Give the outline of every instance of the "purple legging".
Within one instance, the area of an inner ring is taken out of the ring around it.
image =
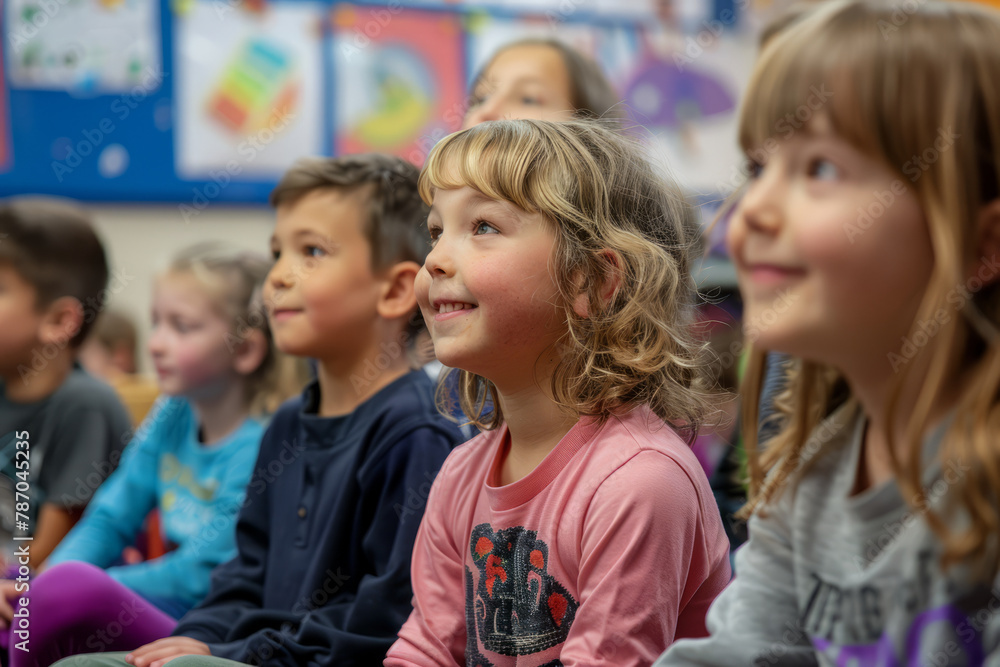
[[[81,562],[66,562],[49,569],[30,581],[29,604],[30,636],[27,653],[14,647],[21,640],[9,630],[3,630],[8,646],[10,667],[45,667],[65,657],[82,653],[129,650],[170,635],[178,622],[133,591],[114,580],[98,567]]]

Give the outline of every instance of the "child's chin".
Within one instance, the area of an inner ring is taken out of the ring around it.
[[[274,345],[277,350],[286,355],[301,357],[306,357],[317,356],[310,347],[301,343],[287,339],[283,340],[282,337],[276,335],[274,338]]]

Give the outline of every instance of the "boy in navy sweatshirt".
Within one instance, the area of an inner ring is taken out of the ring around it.
[[[378,154],[300,161],[284,177],[270,197],[278,215],[271,246],[275,261],[263,293],[276,343],[283,352],[316,359],[318,379],[276,413],[264,439],[237,526],[238,557],[214,569],[209,596],[180,620],[173,636],[144,645],[128,654],[86,655],[61,661],[59,665],[132,664],[138,667],[154,667],[183,656],[177,665],[222,665],[229,661],[269,665],[379,665],[411,610],[410,557],[432,480],[451,449],[463,439],[458,428],[435,410],[433,385],[424,372],[411,370],[407,351],[421,324],[412,285],[428,248],[425,208],[417,193],[418,170],[403,160]]]

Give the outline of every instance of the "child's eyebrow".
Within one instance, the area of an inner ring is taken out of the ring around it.
[[[491,216],[500,216],[505,219],[509,219],[515,222],[520,222],[520,216],[516,207],[511,203],[494,199],[478,193],[469,203],[467,207],[467,212],[471,215],[478,215],[483,214]]]
[[[315,230],[301,229],[295,232],[292,236],[292,240],[298,241],[304,238],[309,239],[317,239],[325,245],[330,246],[336,245],[329,237]]]

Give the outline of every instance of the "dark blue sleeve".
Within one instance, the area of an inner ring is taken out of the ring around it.
[[[241,641],[210,646],[214,655],[242,662],[293,667],[316,664],[361,665],[380,664],[412,608],[410,566],[413,546],[433,479],[456,442],[452,434],[434,427],[422,427],[403,436],[360,473],[361,494],[357,517],[367,525],[363,531],[362,548],[367,566],[365,572],[337,572],[343,582],[352,577],[361,577],[354,594],[337,593],[338,581],[330,581],[329,603],[301,614],[275,613],[266,627]],[[182,633],[197,638],[196,634]]]

